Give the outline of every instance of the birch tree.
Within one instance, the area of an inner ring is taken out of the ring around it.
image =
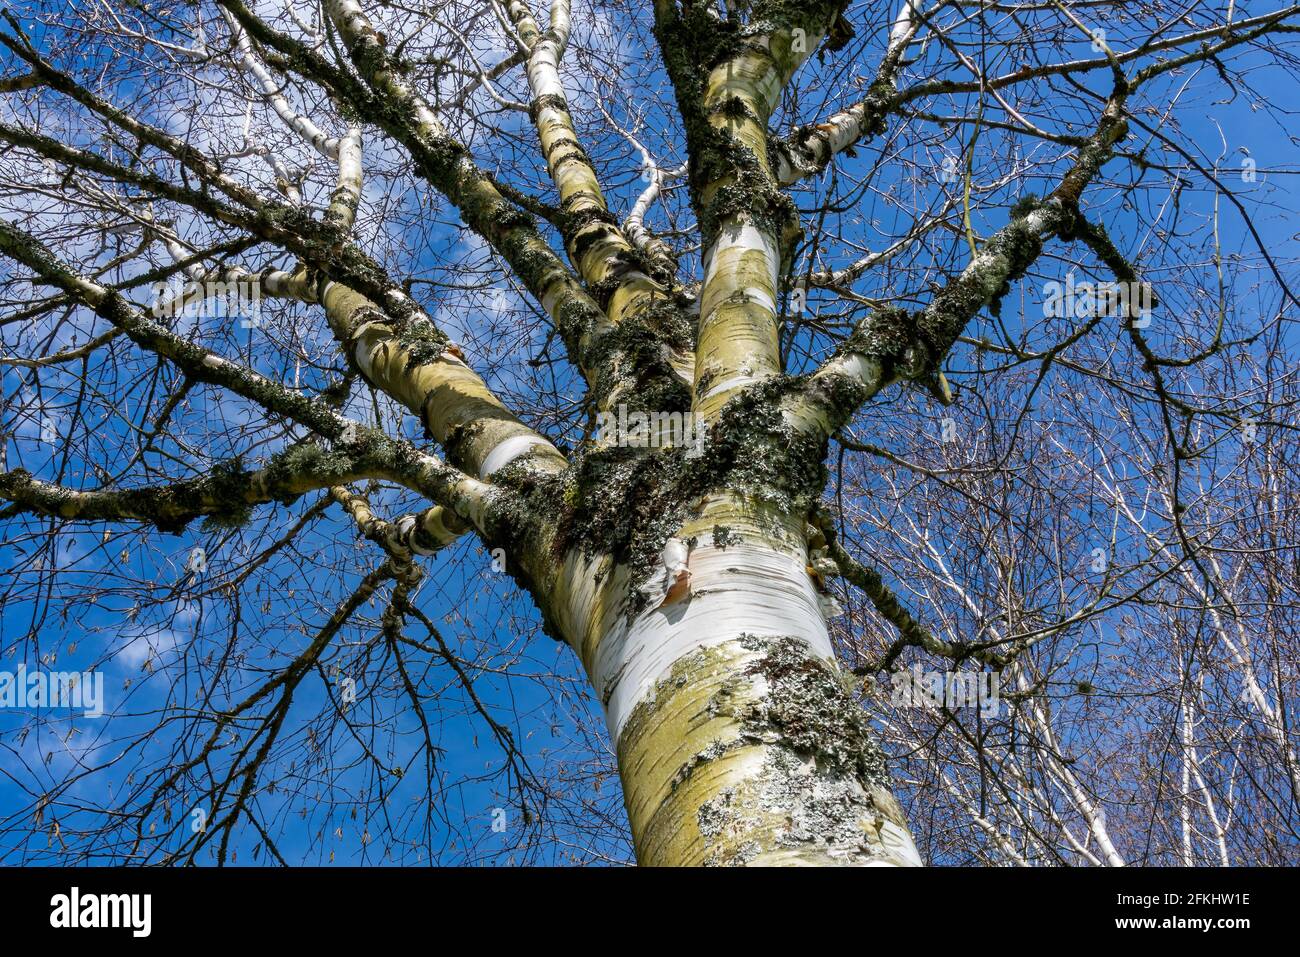
[[[916,865],[944,856],[1009,864],[1151,862],[1154,826],[1069,753],[1085,742],[1113,756],[1126,736],[1177,743],[1169,768],[1121,773],[1126,791],[1165,824],[1177,863],[1221,863],[1241,853],[1233,810],[1249,802],[1286,859],[1295,847],[1294,640],[1252,618],[1293,614],[1298,583],[1288,504],[1248,521],[1228,503],[1293,483],[1292,260],[1274,238],[1296,227],[1277,188],[1252,188],[1294,158],[1206,140],[1206,104],[1241,97],[1260,118],[1290,123],[1282,83],[1293,80],[1297,5],[1084,3],[611,2],[167,1],[17,4],[4,14],[0,107],[6,458],[0,481],[9,558],[4,648],[52,668],[87,601],[132,623],[198,615],[194,636],[148,647],[142,666],[167,692],[155,715],[122,736],[37,722],[62,771],[34,768],[4,823],[24,857],[233,862],[242,848],[285,863],[273,815],[312,788],[349,808],[361,843],[435,860],[432,817],[447,810],[440,728],[456,715],[494,739],[502,788],[527,828],[561,815],[592,861],[625,826],[638,862],[651,865]],[[1133,679],[1159,706],[1082,733],[1057,681],[1130,622],[1152,640],[1181,694],[1168,698],[1155,665]],[[576,722],[560,732],[586,756],[560,782],[537,769],[526,720],[479,690],[500,671],[529,672]],[[973,734],[950,708],[904,709],[883,687],[909,667],[995,675],[1012,710]],[[438,627],[461,613],[444,584],[457,562],[502,572],[526,603],[464,647]],[[386,811],[407,772],[378,746],[380,688],[419,745],[423,823],[394,823]],[[342,794],[319,740],[350,737],[367,798]],[[1232,725],[1213,701],[1241,694],[1249,749],[1197,730]],[[562,655],[535,659],[510,637],[539,628]],[[595,790],[615,770],[625,823]],[[1270,769],[1244,795],[1234,763]],[[133,579],[131,545],[151,556],[147,581]],[[576,695],[600,709],[604,731],[586,725]],[[120,634],[94,651],[103,666],[122,654]],[[1104,402],[1117,411],[1109,426],[1081,413]],[[119,688],[106,727],[127,722]]]

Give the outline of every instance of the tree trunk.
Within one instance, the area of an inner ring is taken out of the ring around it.
[[[810,576],[807,537],[801,523],[771,507],[746,504],[731,496],[710,496],[698,514],[676,531],[648,582],[637,589],[630,568],[570,558],[565,582],[572,614],[564,624],[601,700],[615,748],[638,861],[648,865],[807,864],[917,865],[921,863],[897,802],[889,792],[883,756],[846,676],[836,665],[822,609],[828,604]],[[641,595],[647,606],[631,616],[626,611],[630,595]]]

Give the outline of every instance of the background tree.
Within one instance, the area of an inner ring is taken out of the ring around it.
[[[107,674],[106,718],[47,708],[0,712],[5,861],[624,861],[651,863],[1295,863],[1300,780],[1292,722],[1297,677],[1293,287],[1290,104],[1300,7],[1233,3],[793,3],[353,2],[175,2],[13,5],[0,32],[0,327],[3,337],[3,668]],[[991,676],[1001,696],[988,710],[900,696],[904,675]]]

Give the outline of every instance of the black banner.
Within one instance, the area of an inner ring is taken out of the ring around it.
[[[683,922],[707,931],[711,924],[730,939],[767,936],[774,925],[862,921],[879,932],[892,926],[911,934],[940,934],[946,943],[967,933],[978,947],[1003,934],[1047,933],[1066,941],[1078,934],[1161,940],[1197,935],[1220,946],[1257,931],[1278,933],[1295,925],[1296,885],[1293,871],[1256,869],[1186,870],[1125,869],[1029,870],[923,869],[919,870],[707,871],[625,869],[286,869],[246,868],[177,870],[0,868],[0,915],[10,939],[77,936],[84,945],[94,936],[128,946],[152,943],[341,943],[409,933],[435,945],[446,933],[490,933],[494,942],[578,935],[669,933]]]

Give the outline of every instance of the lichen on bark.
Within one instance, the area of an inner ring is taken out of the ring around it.
[[[644,863],[678,862],[702,864],[868,863],[888,856],[881,829],[904,826],[901,813],[886,790],[888,780],[882,751],[872,738],[865,713],[844,684],[834,663],[816,658],[801,637],[742,634],[736,640],[700,649],[680,659],[650,695],[633,712],[617,745],[627,787],[626,797],[639,857]]]

